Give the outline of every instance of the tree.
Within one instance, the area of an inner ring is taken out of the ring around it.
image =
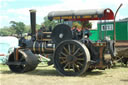
[[[22,22],[20,22],[10,21],[10,24],[12,24],[11,27],[11,29],[15,30],[16,34],[26,33],[25,32],[25,24]]]
[[[43,23],[45,26],[47,30],[49,27],[53,27],[51,28],[55,27],[56,23],[57,25],[57,22],[48,20],[48,17],[44,17],[44,22]]]
[[[0,36],[6,36],[11,35],[15,33],[15,31],[8,27],[2,27],[4,28],[0,28]]]

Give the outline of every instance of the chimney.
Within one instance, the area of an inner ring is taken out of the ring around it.
[[[30,16],[31,26],[31,30],[32,36],[36,34],[36,10],[32,9],[28,11],[30,11]]]

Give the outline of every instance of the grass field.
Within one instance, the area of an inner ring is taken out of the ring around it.
[[[118,66],[111,69],[101,70],[95,70],[91,72],[78,77],[72,77],[60,76],[53,67],[54,66],[46,67],[41,67],[41,65],[37,67],[34,71],[21,74],[17,74],[10,71],[8,67],[5,65],[0,65],[0,85],[128,85],[128,67],[122,67]]]

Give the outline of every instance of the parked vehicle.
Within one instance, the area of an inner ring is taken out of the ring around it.
[[[114,40],[110,40],[110,39],[105,37],[104,40],[98,40],[97,42],[93,42],[88,38],[89,36],[88,31],[86,35],[85,33],[85,29],[82,28],[81,31],[79,38],[77,38],[78,36],[75,31],[73,35],[73,33],[70,26],[67,24],[62,24],[66,21],[76,21],[85,22],[82,26],[82,27],[86,27],[85,26],[89,20],[114,20],[114,14],[112,10],[108,8],[104,9],[85,10],[69,11],[54,11],[49,13],[48,15],[48,19],[52,21],[53,20],[64,21],[64,22],[55,26],[52,32],[36,32],[36,19],[35,21],[36,15],[36,11],[34,10],[30,10],[31,20],[31,31],[32,31],[31,35],[29,39],[25,39],[23,36],[19,41],[19,46],[21,47],[14,49],[13,53],[9,55],[9,58],[7,63],[11,71],[19,73],[30,71],[31,71],[35,69],[39,63],[38,54],[45,56],[51,60],[48,63],[48,65],[54,65],[56,69],[61,75],[68,76],[77,76],[81,75],[86,72],[95,69],[100,69],[102,70],[108,68],[106,67],[111,67],[112,63],[116,56],[115,55],[115,48],[114,44],[115,44]]]

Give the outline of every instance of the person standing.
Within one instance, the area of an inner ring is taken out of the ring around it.
[[[91,33],[89,29],[91,28],[91,23],[88,22],[90,21],[83,21],[82,23],[83,31],[82,29],[84,38],[90,38],[88,37],[92,34]]]
[[[42,24],[41,28],[38,30],[36,38],[38,40],[42,40],[43,36],[43,32],[46,32],[46,29],[44,24]]]
[[[77,26],[75,26],[72,28],[72,32],[73,38],[74,39],[78,40],[78,33]]]
[[[43,23],[39,31],[46,32],[46,29],[44,24]]]

